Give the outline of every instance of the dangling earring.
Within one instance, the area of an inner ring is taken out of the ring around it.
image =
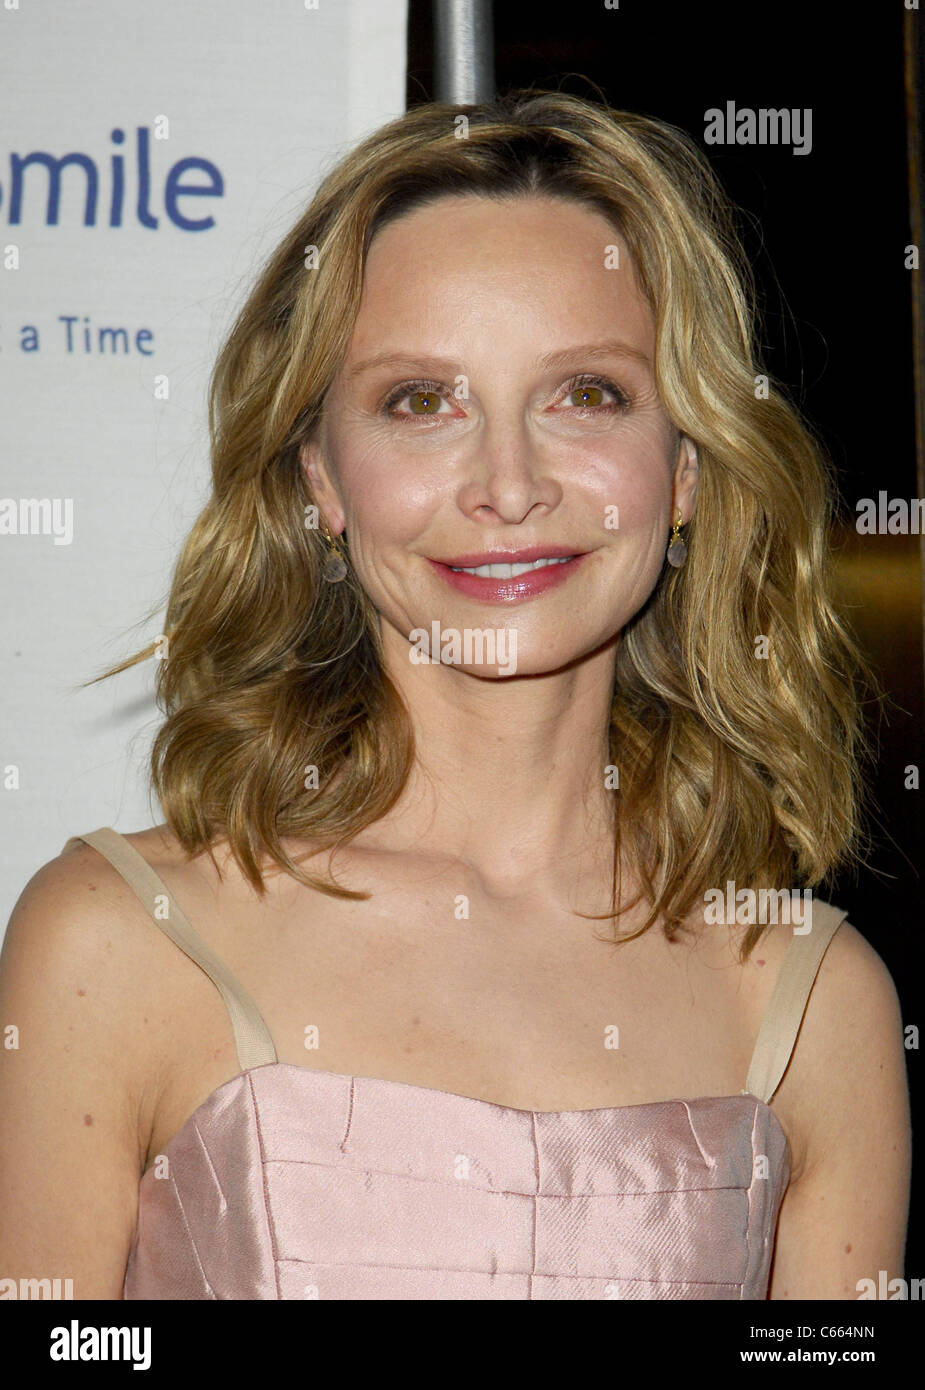
[[[680,568],[685,564],[687,557],[687,545],[680,536],[681,518],[682,514],[680,508],[677,513],[677,517],[672,529],[672,536],[667,551],[667,559],[669,564],[676,568]]]
[[[345,577],[348,569],[345,557],[337,541],[331,534],[326,524],[322,523],[323,533],[330,547],[322,565],[322,575],[327,582],[334,583],[342,581]]]

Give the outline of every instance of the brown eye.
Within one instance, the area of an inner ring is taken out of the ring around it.
[[[576,387],[570,394],[570,403],[579,408],[584,407],[593,407],[602,404],[603,393],[600,387],[592,385]]]
[[[571,406],[579,419],[615,414],[623,414],[629,409],[631,402],[626,393],[607,378],[583,374],[572,379],[567,384],[567,393],[563,401],[567,415]],[[582,415],[587,410],[588,416]]]
[[[411,412],[420,415],[438,413],[442,398],[431,391],[418,391],[409,394],[407,398],[411,404]]]

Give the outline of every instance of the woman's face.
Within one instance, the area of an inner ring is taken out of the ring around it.
[[[325,398],[322,430],[302,455],[311,493],[333,533],[346,529],[350,562],[381,617],[384,649],[400,657],[421,630],[515,629],[518,675],[554,670],[608,643],[645,603],[661,572],[677,507],[690,519],[698,472],[693,446],[674,429],[658,397],[653,374],[654,321],[631,268],[626,244],[604,217],[582,204],[546,197],[495,199],[465,195],[442,198],[385,226],[370,245],[360,310],[344,361]],[[578,556],[510,578],[454,573],[451,567]],[[473,647],[473,664],[459,658],[456,665],[482,675],[499,674]]]

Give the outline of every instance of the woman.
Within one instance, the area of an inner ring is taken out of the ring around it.
[[[28,884],[12,917],[2,960],[2,1013],[21,1033],[2,1070],[4,1266],[72,1276],[77,1298],[857,1298],[860,1279],[901,1273],[908,1184],[908,1112],[897,994],[881,960],[838,909],[817,900],[790,920],[791,890],[811,890],[857,852],[860,726],[853,680],[861,659],[832,610],[826,554],[832,483],[807,429],[755,361],[749,282],[726,201],[693,142],[668,125],[557,94],[525,93],[487,107],[420,106],[377,132],[335,168],[264,271],[219,358],[212,386],[213,493],[181,553],[159,644],[158,687],[166,712],[151,764],[166,823],[125,837],[108,829],[76,838]]]

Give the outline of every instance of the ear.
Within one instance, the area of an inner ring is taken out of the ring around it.
[[[680,509],[682,525],[687,523],[693,515],[699,479],[699,462],[695,444],[686,436],[680,435],[678,449],[678,459],[674,474],[672,512],[672,524]]]
[[[302,445],[299,455],[300,463],[311,499],[317,504],[323,521],[334,536],[340,535],[345,525],[345,516],[341,501],[325,459],[323,445],[318,439],[314,437]]]

